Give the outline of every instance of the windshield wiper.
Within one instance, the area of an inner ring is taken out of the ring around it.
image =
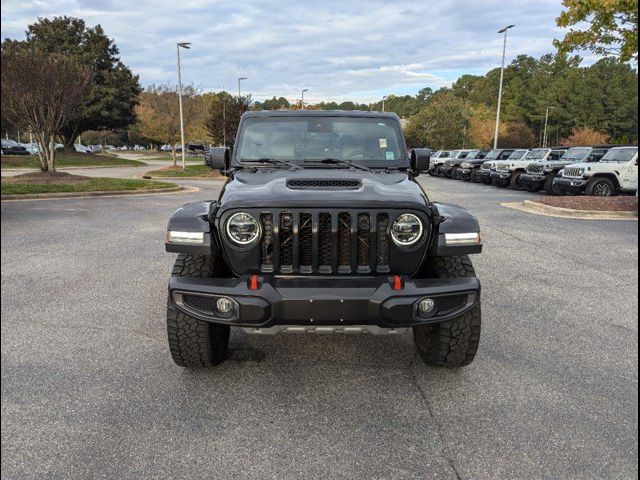
[[[265,158],[255,160],[241,160],[242,163],[258,163],[278,165],[284,165],[296,169],[302,168],[297,164],[289,162],[285,160]]]
[[[319,160],[314,159],[304,160],[303,163],[312,163],[317,162],[325,164],[338,164],[356,168],[366,171],[371,171],[371,169],[365,166],[354,163],[352,161],[340,159],[332,158],[327,158],[325,159],[317,159]]]

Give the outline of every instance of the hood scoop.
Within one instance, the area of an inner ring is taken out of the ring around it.
[[[289,189],[302,190],[356,190],[362,187],[362,181],[358,179],[288,179],[286,184]]]

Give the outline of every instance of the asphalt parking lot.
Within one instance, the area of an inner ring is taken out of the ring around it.
[[[233,332],[231,359],[216,369],[190,371],[174,366],[167,349],[164,313],[166,286],[174,255],[164,253],[163,238],[167,219],[173,210],[188,201],[214,197],[222,183],[186,182],[204,187],[197,193],[2,203],[2,478],[490,478],[637,478],[638,310],[638,222],[573,220],[533,215],[498,205],[536,195],[420,176],[432,199],[460,204],[480,217],[486,251],[473,259],[483,286],[483,329],[479,353],[473,365],[454,372],[427,367],[415,356],[412,337],[293,336],[259,337]]]

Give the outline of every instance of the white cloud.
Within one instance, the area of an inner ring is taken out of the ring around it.
[[[175,80],[175,45],[177,41],[191,41],[194,47],[183,54],[183,78],[207,90],[218,90],[222,84],[234,90],[237,76],[247,76],[242,88],[258,97],[279,95],[296,98],[301,88],[309,88],[308,99],[368,99],[379,92],[404,93],[428,86],[438,88],[462,73],[484,71],[499,65],[502,42],[496,31],[506,23],[517,24],[510,32],[508,51],[510,59],[519,54],[538,56],[552,50],[551,41],[558,34],[554,21],[562,8],[560,0],[484,1],[435,1],[430,2],[366,0],[309,2],[290,0],[249,0],[231,3],[192,0],[157,2],[146,0],[78,0],[24,1],[2,0],[2,37],[23,38],[25,28],[39,17],[66,15],[84,18],[89,25],[101,24],[118,45],[123,61],[139,74],[144,85]]]

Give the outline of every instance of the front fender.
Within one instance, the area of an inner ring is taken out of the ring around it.
[[[430,249],[430,256],[444,256],[468,254],[476,254],[482,252],[482,242],[459,245],[446,245],[445,234],[480,233],[480,228],[479,223],[476,217],[463,208],[455,205],[443,203],[434,203],[433,205],[435,216],[437,223],[433,242]]]
[[[185,205],[174,212],[170,218],[168,224],[167,231],[190,232],[203,232],[203,242],[198,244],[190,244],[169,242],[167,237],[165,243],[165,248],[167,252],[185,253],[195,255],[200,255],[215,256],[219,251],[211,223],[209,219],[214,215],[217,208],[217,202],[213,201],[201,201]]]

